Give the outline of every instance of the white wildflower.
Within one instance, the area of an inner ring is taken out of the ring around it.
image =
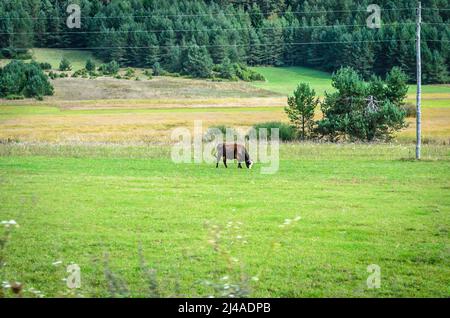
[[[13,227],[11,226],[18,227],[18,225],[16,221],[14,220],[10,220],[8,221],[2,221],[1,224],[6,228]]]

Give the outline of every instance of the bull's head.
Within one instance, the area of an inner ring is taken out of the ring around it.
[[[249,159],[249,160],[246,161],[246,166],[248,169],[252,169],[253,163],[253,161]]]

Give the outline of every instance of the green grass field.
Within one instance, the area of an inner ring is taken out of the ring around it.
[[[421,162],[408,161],[413,155],[413,148],[399,145],[283,145],[279,174],[263,175],[257,170],[217,169],[212,165],[176,165],[169,160],[169,148],[117,146],[0,145],[0,219],[15,219],[21,228],[15,229],[6,251],[6,263],[2,280],[18,280],[51,296],[65,291],[65,266],[72,261],[81,267],[83,285],[79,292],[84,295],[108,296],[108,281],[105,277],[105,253],[109,260],[108,269],[126,282],[133,296],[148,296],[148,284],[140,268],[139,245],[149,266],[156,270],[160,293],[164,296],[220,296],[204,281],[245,285],[250,288],[250,296],[273,297],[369,297],[448,297],[450,293],[449,245],[450,197],[450,155],[448,147],[424,146],[425,160]],[[381,289],[366,289],[367,267],[370,263],[381,266]],[[220,246],[230,253],[232,261],[230,265],[223,253],[215,252],[208,223],[221,227]],[[289,230],[279,226],[286,220],[301,217]],[[256,277],[260,280],[244,284],[239,277]],[[227,229],[228,222],[242,222],[239,229]],[[61,266],[51,264],[62,260]]]
[[[300,81],[308,81],[320,95],[330,88],[330,74],[301,68],[257,68],[269,80],[264,83],[217,83],[182,79],[160,78],[134,85],[134,81],[69,79],[55,81],[56,95],[44,100],[0,101],[0,220],[16,220],[21,227],[14,228],[5,249],[0,249],[0,258],[4,255],[6,266],[0,268],[0,281],[24,283],[24,297],[38,297],[30,288],[41,291],[46,297],[99,296],[151,297],[158,296],[216,297],[230,294],[263,297],[450,297],[450,235],[450,91],[448,86],[425,86],[423,116],[423,161],[414,161],[414,125],[403,131],[392,144],[316,144],[304,143],[282,144],[280,151],[280,171],[273,175],[260,174],[261,163],[252,170],[238,170],[233,163],[228,170],[205,164],[174,164],[170,158],[170,132],[178,126],[192,128],[194,120],[202,120],[205,129],[213,124],[247,128],[256,123],[278,120],[286,122],[285,98]],[[76,262],[81,268],[82,288],[76,292],[66,289],[66,265]],[[377,264],[381,269],[381,289],[367,289],[367,266]],[[39,61],[47,61],[58,67],[61,51],[37,49],[35,55]],[[74,51],[69,58],[76,69],[84,66],[87,55]],[[297,217],[301,218],[289,226],[280,226]],[[156,280],[145,268],[156,269]],[[113,90],[120,98],[111,95]]]
[[[299,83],[304,82],[310,84],[319,96],[324,96],[325,91],[331,92],[333,89],[331,85],[331,74],[324,72],[302,67],[255,67],[253,69],[264,75],[266,79],[266,82],[258,82],[251,84],[259,88],[265,89],[285,95],[291,95]],[[423,85],[423,92],[425,95],[430,94],[448,94],[449,104],[450,106],[450,85]],[[410,85],[410,89],[409,94],[415,94],[416,89],[416,85]]]
[[[72,71],[76,71],[84,68],[87,60],[91,59],[98,65],[102,62],[94,57],[92,53],[87,51],[73,50],[52,49],[44,48],[35,48],[30,51],[35,61],[39,62],[46,62],[51,64],[53,69],[58,69],[62,58],[64,57],[68,59],[71,63],[72,67]],[[0,60],[0,66],[7,63],[9,60]]]
[[[63,57],[67,58],[71,63],[73,72],[85,67],[86,61],[91,58],[98,66],[101,62],[101,61],[93,57],[93,54],[87,51],[67,50],[50,49],[40,48],[34,48],[33,51],[33,58],[40,62],[46,62],[51,64],[53,69],[58,69],[60,62]]]

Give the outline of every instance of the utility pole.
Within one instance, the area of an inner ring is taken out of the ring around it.
[[[421,159],[421,24],[422,20],[421,13],[422,9],[421,7],[421,3],[419,0],[417,11],[417,20],[416,41],[416,45],[417,67],[417,93],[416,108],[417,106],[416,113],[416,133],[417,137],[416,150],[416,159],[419,160]]]

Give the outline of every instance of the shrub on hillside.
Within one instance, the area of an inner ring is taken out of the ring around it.
[[[46,62],[41,62],[43,63],[39,63],[40,68],[43,70],[50,70],[52,69],[52,65],[51,64]]]
[[[127,68],[125,72],[124,78],[125,77],[126,79],[130,79],[135,76],[135,70],[132,68]]]
[[[220,64],[217,68],[218,73],[219,71],[219,77],[224,79],[233,80],[238,80],[238,77],[236,76],[236,72],[235,68],[231,62],[230,62],[229,58],[225,58],[221,65]]]
[[[72,75],[72,77],[76,78],[77,77],[84,77],[88,75],[88,73],[87,69],[82,69],[75,71]]]
[[[236,76],[240,79],[247,82],[258,81],[265,81],[265,79],[263,75],[252,70],[243,64],[235,63],[233,65]]]
[[[52,71],[50,71],[48,75],[50,79],[54,80],[59,77],[58,74]]]
[[[152,75],[155,76],[161,76],[164,71],[159,62],[156,62],[152,67]]]
[[[24,63],[21,61],[14,60],[0,70],[0,97],[13,96],[20,96],[41,98],[44,96],[53,95],[53,88],[48,79],[48,77],[42,70],[38,64],[34,62],[30,63]]]
[[[98,69],[98,71],[104,75],[116,75],[119,71],[120,67],[118,63],[114,60],[110,62],[105,64],[101,64]]]
[[[89,59],[86,61],[85,68],[88,72],[92,72],[95,71],[96,67],[95,63],[90,59]]]
[[[60,63],[59,68],[60,71],[69,71],[73,68],[72,67],[69,60],[67,58],[63,57]]]

